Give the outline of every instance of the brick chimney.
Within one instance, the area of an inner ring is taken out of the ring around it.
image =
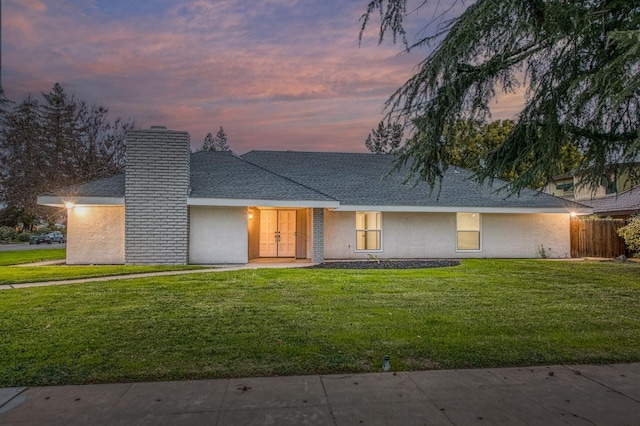
[[[165,126],[152,126],[150,130],[137,130],[127,132],[126,141],[125,210],[125,264],[188,264],[189,226],[187,201],[190,183],[190,138],[187,132],[167,130]]]

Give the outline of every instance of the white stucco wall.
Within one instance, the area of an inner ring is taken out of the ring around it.
[[[478,252],[456,252],[456,213],[394,213],[384,212],[382,220],[382,250],[378,252],[355,252],[355,212],[325,211],[325,259],[350,259],[367,258],[370,253],[382,258],[463,258],[474,257],[513,258],[531,258],[540,257],[538,247],[543,244],[546,250],[551,249],[551,257],[561,257],[570,256],[570,239],[569,214],[481,214],[481,232],[482,250]]]
[[[67,211],[67,237],[66,264],[125,264],[125,211],[124,206],[95,206],[91,207],[77,206]]]
[[[482,252],[456,252],[456,213],[394,213],[384,212],[382,218],[382,250],[378,252],[355,252],[355,213],[325,210],[325,259],[366,259],[370,253],[383,258],[466,258],[470,257],[519,258],[540,258],[539,248],[542,244],[552,257],[570,257],[570,218],[568,214],[481,214],[482,240]],[[68,211],[67,232],[67,264],[123,264],[125,260],[125,212],[123,206],[107,206],[85,207],[78,206]],[[247,209],[243,207],[216,207],[190,206],[190,231],[189,262],[193,264],[248,263],[248,234]],[[311,239],[309,237],[307,255],[311,256]]]
[[[502,257],[533,258],[540,257],[539,248],[542,244],[548,252],[549,257],[562,258],[571,256],[570,243],[570,214],[565,214],[483,214],[482,216],[484,257]]]
[[[248,262],[248,238],[247,207],[218,207],[190,206],[190,230],[189,253],[189,264],[212,264],[235,263],[241,264]]]

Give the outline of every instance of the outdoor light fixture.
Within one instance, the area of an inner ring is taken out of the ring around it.
[[[71,209],[75,207],[75,204],[72,202],[65,202],[65,206],[67,209]]]
[[[253,217],[253,213],[249,213],[248,215],[248,219],[251,220],[252,220],[254,216]]]
[[[574,211],[571,211],[570,214],[571,217],[576,217],[577,215],[578,214]]]
[[[383,371],[387,372],[390,371],[391,367],[390,362],[390,357],[387,355],[385,355],[383,361],[383,365],[382,367]]]

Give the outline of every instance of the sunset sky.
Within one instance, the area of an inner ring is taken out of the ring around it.
[[[408,55],[398,55],[402,46],[388,42],[377,45],[377,21],[373,21],[359,47],[360,18],[369,0],[183,0],[2,0],[2,85],[9,99],[20,101],[28,94],[38,96],[58,82],[69,92],[91,103],[101,104],[109,108],[111,117],[133,118],[144,128],[154,125],[164,125],[171,129],[189,131],[194,149],[199,146],[207,132],[215,133],[223,125],[232,150],[240,154],[253,149],[340,151],[363,152],[366,137],[382,118],[384,101],[415,71],[415,67],[428,52],[424,50]],[[424,7],[407,18],[411,36],[435,15],[433,10]],[[493,108],[494,118],[512,118],[517,97],[503,97]]]

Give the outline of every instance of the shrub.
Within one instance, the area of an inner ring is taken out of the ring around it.
[[[10,242],[16,236],[16,232],[14,228],[13,227],[5,226],[0,226],[0,241],[5,242]]]
[[[16,240],[20,242],[28,242],[30,238],[31,234],[29,233],[21,233],[16,236]]]
[[[538,253],[542,259],[548,259],[551,255],[552,250],[549,246],[549,248],[545,248],[543,244],[540,244],[537,249],[538,249]]]
[[[630,219],[629,223],[622,227],[617,230],[619,236],[621,236],[625,241],[625,243],[629,250],[636,254],[640,253],[640,214],[637,214]]]

